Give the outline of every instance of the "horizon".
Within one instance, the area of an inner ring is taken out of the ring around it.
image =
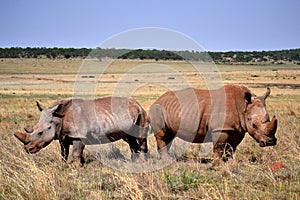
[[[55,49],[53,48],[62,49],[88,49],[92,50],[98,48],[107,50],[111,49],[120,50],[136,50],[140,49],[145,50],[153,50],[164,51],[162,50],[169,51],[177,51],[200,52],[208,52],[219,53],[238,52],[250,52],[248,53],[255,52],[266,52],[281,51],[285,51],[296,50],[300,49],[300,47],[297,47],[289,49],[282,49],[264,50],[256,50],[250,51],[244,50],[240,50],[218,51],[211,51],[207,50],[199,51],[191,49],[181,49],[183,50],[168,49],[142,48],[113,48],[115,47],[110,48],[106,48],[96,47],[92,48],[88,47],[43,47],[27,47],[13,46],[11,47],[0,47],[0,49],[5,49],[20,48],[24,49],[29,48],[35,48],[44,49],[42,48],[49,49]]]

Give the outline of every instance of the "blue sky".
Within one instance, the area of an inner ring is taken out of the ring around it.
[[[79,0],[53,0],[49,1],[33,0],[0,0],[0,47],[73,47],[77,48],[84,47],[95,47],[112,36],[129,30],[146,27],[159,27],[177,31],[193,39],[207,51],[266,50],[300,48],[300,0],[253,0],[249,1],[243,0],[188,0],[184,1],[166,0],[129,0],[125,1],[107,0]]]

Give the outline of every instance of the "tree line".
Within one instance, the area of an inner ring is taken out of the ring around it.
[[[48,48],[43,47],[39,48],[35,47],[34,48],[30,47],[25,48],[17,47],[13,47],[11,48],[0,48],[0,58],[40,58],[45,57],[51,59],[66,58],[64,59],[75,58],[79,58],[94,57],[100,60],[104,58],[123,59],[134,59],[173,60],[189,60],[209,62],[213,61],[217,63],[244,63],[271,62],[279,64],[281,62],[294,62],[300,65],[300,48],[287,50],[265,51],[240,51],[218,52],[181,51],[175,51],[151,49],[116,49],[112,48],[108,49],[98,48],[56,48],[58,47]]]
[[[63,58],[65,58],[86,57],[92,49],[84,48],[77,49],[75,48],[58,48],[56,47],[52,48],[40,47],[42,48],[30,47],[25,48],[17,47],[12,47],[10,48],[0,48],[0,58],[37,58],[46,57],[50,59]]]

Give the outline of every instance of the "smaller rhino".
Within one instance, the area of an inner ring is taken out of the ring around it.
[[[73,162],[78,163],[81,167],[84,163],[83,152],[85,144],[101,144],[113,142],[122,139],[128,143],[132,154],[131,158],[136,159],[142,153],[146,154],[148,152],[147,141],[148,124],[147,119],[147,115],[144,109],[139,105],[135,99],[122,97],[106,97],[92,100],[74,99],[67,99],[58,101],[51,107],[46,109],[37,101],[37,107],[41,112],[39,122],[33,128],[29,127],[25,128],[26,133],[18,132],[14,134],[25,146],[25,150],[29,153],[36,153],[49,144],[54,140],[59,140],[61,148],[61,154],[65,162],[68,158],[70,145],[73,145]]]

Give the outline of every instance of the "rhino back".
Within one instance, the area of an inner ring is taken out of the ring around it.
[[[207,100],[203,97],[199,99],[194,89],[191,88],[187,89],[174,92],[168,92],[163,95],[151,106],[149,114],[151,125],[154,130],[154,132],[159,132],[163,122],[168,130],[180,137],[181,134],[183,138],[186,134],[196,134],[201,126],[206,127],[207,120],[204,114],[206,111],[205,105]],[[158,123],[156,119],[160,114],[159,112],[163,113],[164,118],[162,123],[161,119]],[[153,127],[155,125],[156,131]],[[207,94],[203,94],[204,97]],[[159,126],[156,125],[159,124]]]

